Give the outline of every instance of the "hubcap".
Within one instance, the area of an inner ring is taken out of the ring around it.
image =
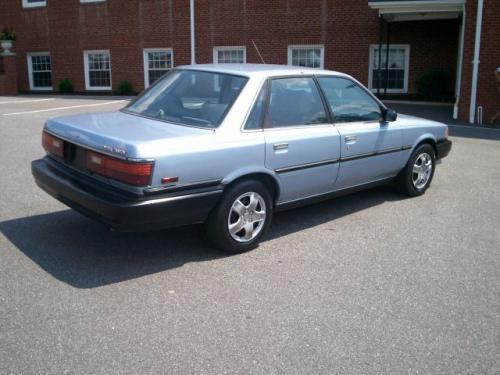
[[[414,164],[412,172],[412,179],[414,187],[419,190],[425,187],[431,177],[433,165],[431,156],[426,153],[421,153],[417,158]]]
[[[233,239],[239,242],[248,242],[255,238],[262,231],[266,217],[266,207],[264,199],[258,193],[252,192],[248,192],[238,197],[234,202],[229,213],[228,220],[228,229],[230,234]]]

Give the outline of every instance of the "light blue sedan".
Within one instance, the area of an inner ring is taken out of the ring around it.
[[[397,114],[387,108],[369,91],[351,76],[331,71],[286,66],[245,64],[241,65],[198,65],[175,68],[120,112],[78,115],[51,119],[45,125],[42,142],[48,156],[32,162],[32,172],[38,185],[51,195],[72,208],[113,228],[124,230],[148,230],[204,222],[207,235],[218,248],[234,253],[246,251],[256,246],[269,227],[275,211],[329,198],[379,184],[394,182],[399,191],[410,196],[422,195],[431,184],[437,160],[447,155],[451,149],[447,126],[436,122]]]

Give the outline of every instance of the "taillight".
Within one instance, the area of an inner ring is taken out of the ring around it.
[[[47,152],[55,155],[60,157],[64,157],[64,141],[44,131],[42,134],[42,145],[46,151]]]
[[[139,186],[146,186],[150,183],[153,166],[153,162],[132,162],[124,161],[91,151],[86,151],[86,166],[89,171],[107,177],[132,185]]]

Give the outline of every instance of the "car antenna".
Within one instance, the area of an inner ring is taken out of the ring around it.
[[[253,39],[252,41],[253,45],[257,52],[263,64],[265,64],[265,62],[255,42],[254,41]]]

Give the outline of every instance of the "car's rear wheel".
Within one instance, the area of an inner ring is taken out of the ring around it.
[[[221,199],[218,205],[210,215],[205,225],[206,232],[207,236],[215,246],[226,252],[233,253],[241,253],[255,248],[267,230],[271,222],[273,214],[273,202],[272,197],[265,185],[258,181],[250,180],[245,180],[230,186]]]
[[[405,167],[397,177],[396,184],[397,189],[403,194],[410,196],[416,196],[424,194],[427,189],[430,185],[435,171],[435,152],[432,146],[428,144],[422,144],[413,152]]]

